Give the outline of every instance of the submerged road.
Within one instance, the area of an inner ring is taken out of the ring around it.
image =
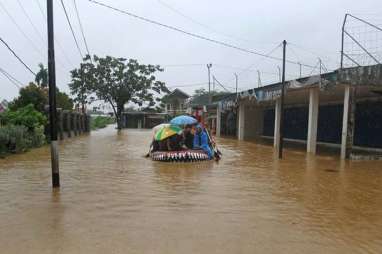
[[[62,189],[58,192],[52,192],[51,183],[49,147],[45,147],[22,154],[0,159],[0,253],[39,253],[231,253],[382,253],[382,162],[342,162],[335,156],[307,156],[304,151],[286,150],[284,160],[278,161],[271,146],[226,139],[218,139],[223,155],[222,162],[176,163],[155,162],[142,157],[147,151],[151,135],[149,131],[125,130],[118,134],[112,126],[79,138],[65,141],[60,146],[60,165]]]

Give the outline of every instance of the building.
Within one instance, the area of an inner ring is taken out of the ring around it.
[[[378,65],[340,69],[329,73],[292,80],[286,82],[284,110],[283,133],[286,141],[305,145],[308,153],[315,154],[318,146],[337,148],[343,158],[357,157],[356,151],[361,153],[382,152],[382,65]],[[281,108],[281,102],[280,97],[282,86],[281,82],[266,86],[249,90],[239,93],[237,99],[233,96],[219,102],[217,113],[217,135],[223,135],[223,129],[227,128],[223,117],[229,113],[237,115],[236,126],[237,130],[236,135],[239,140],[264,139],[272,140],[275,147],[279,147]]]
[[[166,113],[145,112],[141,111],[136,111],[132,112],[124,112],[122,115],[123,123],[123,127],[126,128],[136,128],[140,129],[147,128],[153,128],[153,127],[162,123],[168,122],[169,118],[168,114]]]
[[[207,125],[214,135],[216,133],[217,119],[217,108],[220,101],[231,95],[228,93],[217,93],[215,92],[210,95],[208,93],[204,93],[200,95],[192,97],[189,101],[187,105],[187,112],[195,117],[200,122],[202,122]],[[211,102],[209,101],[211,97]]]
[[[187,102],[190,97],[190,96],[181,90],[179,89],[175,89],[170,93],[166,95],[162,98],[162,102],[164,103],[165,107],[165,113],[171,116],[174,116],[186,113],[186,109]]]
[[[5,99],[1,101],[0,104],[0,113],[4,112],[8,107],[9,104],[7,100],[5,100]]]

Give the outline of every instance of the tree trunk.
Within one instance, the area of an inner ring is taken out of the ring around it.
[[[120,105],[117,105],[117,113],[116,117],[117,123],[117,129],[120,130],[123,128],[123,122],[122,115],[124,107],[123,103],[122,105],[118,104]]]

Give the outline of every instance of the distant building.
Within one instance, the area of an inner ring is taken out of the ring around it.
[[[123,126],[125,128],[139,128],[137,129],[151,128],[162,123],[168,122],[168,114],[164,113],[149,112],[137,111],[131,111],[127,112],[123,112],[122,116]]]
[[[175,116],[177,115],[186,113],[187,106],[187,102],[190,97],[188,94],[179,89],[174,89],[170,94],[166,95],[162,98],[162,101],[165,105],[165,113],[171,116]]]
[[[5,100],[5,99],[1,101],[0,104],[0,113],[4,112],[8,107],[9,104],[7,100]]]
[[[217,121],[217,112],[218,102],[222,100],[228,96],[230,96],[230,93],[218,93],[214,92],[211,96],[211,103],[209,100],[210,95],[207,93],[202,94],[197,96],[193,96],[188,102],[187,107],[187,112],[195,117],[199,122],[203,122],[204,124],[208,125],[209,129],[214,133],[216,132]]]

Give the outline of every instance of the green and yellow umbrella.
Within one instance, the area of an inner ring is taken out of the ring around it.
[[[155,135],[155,139],[156,141],[160,141],[172,136],[176,135],[176,134],[180,135],[182,133],[182,129],[181,128],[177,126],[172,125],[170,126],[166,126],[160,129]]]

